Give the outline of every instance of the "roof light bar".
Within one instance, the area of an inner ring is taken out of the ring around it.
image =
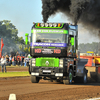
[[[44,23],[41,23],[41,27],[44,27]]]
[[[64,23],[60,24],[62,23],[36,23],[35,26],[37,28],[59,28],[57,29],[61,28],[60,29],[63,27]]]
[[[57,27],[57,23],[54,23],[53,26],[56,27]]]
[[[48,27],[48,23],[45,23],[45,26]]]
[[[52,27],[54,25],[51,23],[49,23],[49,27]]]

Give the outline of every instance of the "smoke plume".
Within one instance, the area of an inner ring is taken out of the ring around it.
[[[43,21],[46,22],[47,22],[48,18],[53,14],[57,13],[58,12],[62,12],[66,14],[67,16],[71,18],[71,19],[75,24],[80,23],[81,23],[87,26],[87,27],[91,27],[98,28],[99,30],[100,24],[100,0],[42,0],[42,9]]]

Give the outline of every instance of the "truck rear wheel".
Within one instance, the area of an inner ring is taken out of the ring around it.
[[[70,68],[68,77],[64,77],[63,82],[65,84],[72,84],[73,77],[72,68],[71,70]]]
[[[87,73],[85,71],[84,74],[82,78],[82,83],[86,84],[87,82]]]
[[[34,83],[38,83],[40,79],[38,79],[40,78],[32,75],[31,76],[31,82]]]
[[[82,83],[86,84],[87,82],[87,73],[85,71],[83,77],[78,77],[74,78],[74,82],[77,83]]]
[[[80,81],[79,77],[75,77],[74,79],[74,83],[79,83],[80,82],[79,79]]]

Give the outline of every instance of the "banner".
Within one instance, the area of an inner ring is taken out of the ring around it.
[[[42,46],[45,47],[43,46],[50,47],[67,47],[67,43],[42,43],[34,42],[36,43],[31,43],[30,46]]]

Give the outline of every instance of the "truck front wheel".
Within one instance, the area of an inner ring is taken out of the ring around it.
[[[47,81],[49,82],[53,82],[53,80],[51,79],[49,80]]]
[[[72,84],[73,77],[72,68],[71,70],[70,68],[68,77],[64,77],[63,82],[65,84]]]
[[[31,75],[31,82],[34,83],[38,83],[40,79],[41,78]]]

